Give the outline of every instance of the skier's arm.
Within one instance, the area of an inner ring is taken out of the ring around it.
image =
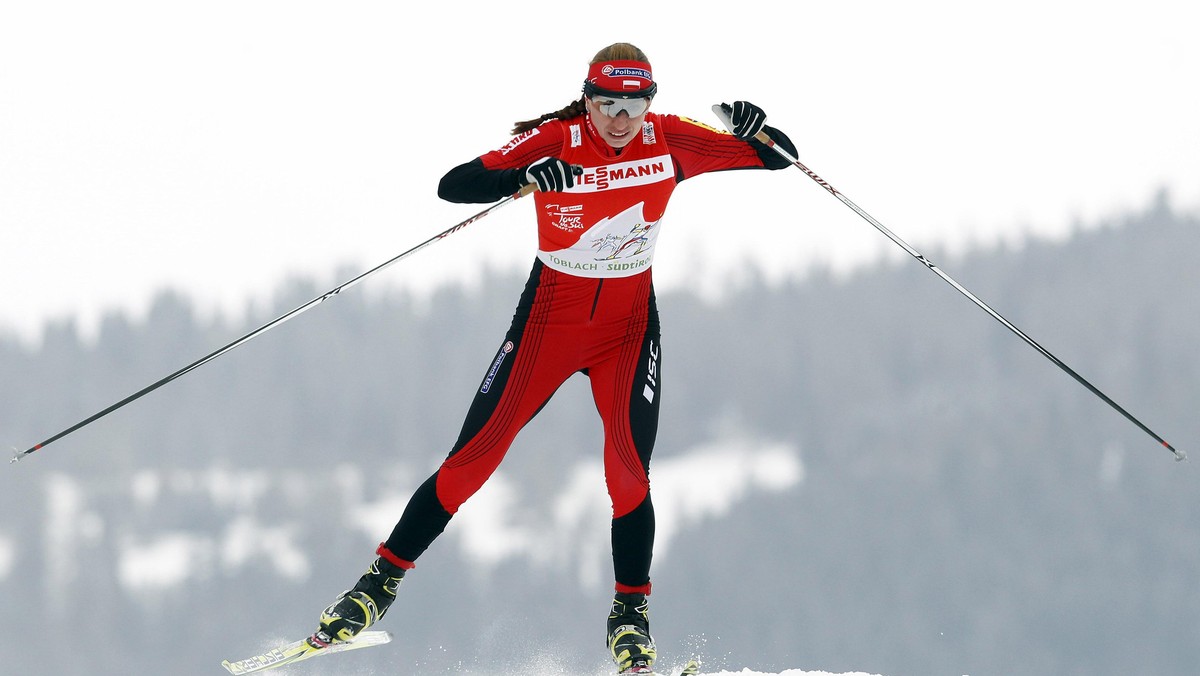
[[[765,111],[756,105],[747,101],[735,101],[728,109],[733,127],[730,132],[735,136],[748,142],[756,152],[764,168],[775,170],[788,167],[792,164],[766,144],[757,139],[758,132],[765,132],[774,142],[793,156],[797,155],[795,146],[785,134],[779,130],[765,125],[766,117]]]
[[[456,203],[480,203],[491,202],[513,194],[529,183],[538,182],[540,189],[560,189],[571,185],[566,175],[562,175],[568,165],[563,163],[560,169],[546,162],[561,152],[563,138],[561,124],[547,123],[531,131],[513,138],[504,147],[485,154],[450,170],[440,181],[438,191],[439,198]]]
[[[672,148],[672,154],[676,161],[677,179],[681,180],[709,172],[745,169],[781,169],[791,165],[768,146],[754,138],[755,132],[764,131],[781,147],[795,154],[794,145],[786,135],[777,129],[764,125],[765,114],[753,104],[746,104],[746,111],[757,111],[757,125],[752,122],[743,126],[742,133],[749,133],[748,137],[742,138],[727,131],[719,130],[690,118],[667,115],[661,117]]]
[[[448,201],[462,203],[476,203],[493,201],[512,194],[532,183],[536,183],[539,191],[562,191],[574,185],[575,169],[561,159],[554,157],[545,157],[523,168],[490,170],[485,168],[480,157],[449,171],[439,184],[439,196]]]
[[[440,181],[437,195],[442,199],[456,203],[483,203],[495,201],[518,191],[522,185],[521,179],[523,172],[520,168],[486,169],[481,158],[476,158],[450,170]]]

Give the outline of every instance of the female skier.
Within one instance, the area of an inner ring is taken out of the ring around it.
[[[736,169],[780,169],[790,164],[753,137],[763,129],[794,155],[794,147],[783,134],[766,126],[761,108],[741,100],[729,107],[732,135],[679,116],[648,112],[657,88],[646,54],[632,45],[619,42],[600,51],[590,63],[581,98],[560,110],[516,125],[509,143],[448,171],[439,184],[439,197],[455,203],[491,203],[536,182],[538,253],[508,332],[489,364],[454,447],[436,472],[416,490],[391,534],[377,549],[377,558],[352,589],[342,593],[322,614],[315,644],[347,640],[382,618],[394,600],[400,581],[465,501],[489,479],[520,430],[574,372],[587,374],[604,429],[603,462],[612,508],[611,542],[616,591],[607,622],[607,644],[620,673],[651,672],[657,651],[649,632],[647,609],[655,519],[650,494],[649,466],[657,429],[662,377],[659,321],[651,278],[651,264],[661,218],[677,183],[706,172]]]

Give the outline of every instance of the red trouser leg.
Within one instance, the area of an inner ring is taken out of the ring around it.
[[[615,357],[589,369],[595,401],[604,423],[605,436],[604,461],[606,481],[613,508],[612,533],[612,552],[617,590],[649,592],[649,576],[654,538],[654,513],[650,494],[649,465],[657,430],[660,395],[661,352],[656,331],[649,333],[641,327],[628,335]]]

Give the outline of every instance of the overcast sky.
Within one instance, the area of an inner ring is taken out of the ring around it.
[[[142,312],[155,291],[168,286],[186,292],[206,311],[238,316],[250,300],[266,300],[288,275],[307,275],[331,287],[471,215],[477,207],[441,203],[435,193],[438,178],[451,167],[505,143],[512,122],[557,109],[576,97],[589,60],[603,45],[630,40],[648,52],[661,88],[653,108],[715,123],[710,105],[741,98],[756,102],[796,142],[803,162],[953,275],[942,255],[1036,234],[1061,238],[1073,227],[1146,207],[1160,187],[1170,189],[1177,209],[1200,210],[1200,22],[1192,3],[1022,0],[999,3],[931,1],[683,3],[311,2],[307,1],[115,2],[6,2],[0,12],[0,332],[36,338],[46,320],[77,316],[85,329],[106,311]],[[797,170],[710,175],[681,184],[667,213],[655,268],[660,289],[687,284],[715,292],[754,260],[773,276],[798,273],[816,262],[845,270],[903,252]],[[527,269],[535,247],[531,201],[518,201],[387,271],[353,293],[476,278],[485,267]]]

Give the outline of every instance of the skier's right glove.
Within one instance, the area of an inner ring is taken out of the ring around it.
[[[544,192],[552,191],[561,192],[574,186],[576,172],[570,164],[556,157],[545,157],[526,167],[521,174],[521,187],[536,182],[539,191]]]
[[[733,126],[732,133],[739,138],[748,139],[755,137],[762,129],[766,120],[766,115],[763,109],[747,101],[735,101],[729,109],[731,122]]]

